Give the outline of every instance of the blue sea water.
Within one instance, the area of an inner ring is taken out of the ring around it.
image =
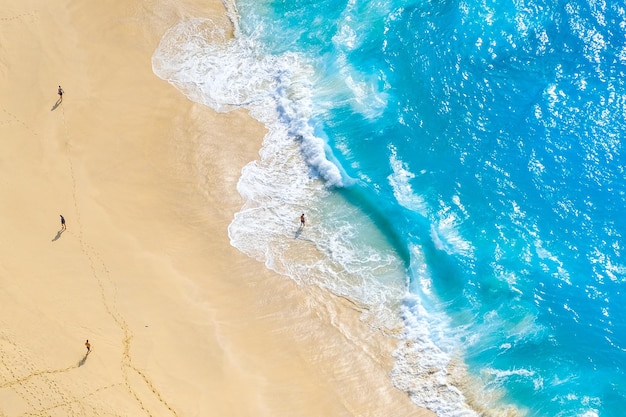
[[[304,285],[317,285],[365,307],[364,319],[378,329],[403,329],[391,382],[408,393],[415,402],[443,416],[502,415],[553,416],[623,416],[626,403],[626,263],[622,261],[626,221],[622,213],[626,200],[624,138],[626,134],[626,6],[619,2],[567,0],[468,1],[362,0],[238,0],[231,12],[236,27],[233,40],[206,18],[184,21],[166,33],[152,60],[155,73],[177,87],[191,99],[221,111],[244,107],[269,128],[258,158],[244,168],[238,189],[247,201],[228,228],[232,245]],[[307,226],[299,231],[299,215],[306,212]]]

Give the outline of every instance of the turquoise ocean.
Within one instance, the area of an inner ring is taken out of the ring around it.
[[[243,107],[268,128],[258,158],[243,169],[237,190],[247,202],[234,217],[228,232],[233,246],[300,284],[317,286],[363,307],[363,319],[375,330],[399,339],[389,383],[405,391],[416,404],[434,410],[438,416],[623,416],[626,409],[626,247],[626,156],[623,143],[626,138],[626,7],[622,2],[573,0],[507,0],[427,1],[405,0],[238,0],[228,11],[236,27],[234,40],[209,19],[188,19],[167,31],[153,57],[153,71],[195,101],[222,112]],[[301,212],[308,218],[305,229],[298,229]]]

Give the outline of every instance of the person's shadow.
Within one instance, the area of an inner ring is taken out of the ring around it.
[[[304,229],[304,228],[305,227],[301,226],[296,230],[295,234],[294,239],[298,239],[302,233]]]
[[[59,98],[52,108],[51,107],[51,111],[54,111],[62,102],[62,98]]]
[[[58,240],[61,236],[62,234],[65,230],[66,229],[61,229],[57,232],[56,236],[52,239],[52,242],[54,242]]]
[[[80,367],[84,365],[85,364],[89,354],[89,352],[87,352],[84,356],[78,363],[78,367]]]

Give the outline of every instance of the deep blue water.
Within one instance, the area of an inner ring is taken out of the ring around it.
[[[626,264],[621,260],[626,229],[623,137],[626,132],[626,9],[621,3],[570,1],[366,1],[238,0],[237,39],[224,46],[196,47],[190,52],[171,52],[192,39],[179,34],[198,33],[205,23],[192,23],[179,30],[173,49],[162,48],[154,70],[194,99],[220,110],[244,106],[270,128],[260,160],[244,170],[239,190],[250,202],[236,218],[230,229],[232,244],[300,282],[320,285],[374,307],[385,304],[387,288],[405,291],[399,314],[415,347],[399,350],[394,383],[411,394],[414,400],[444,416],[486,414],[507,406],[529,416],[622,416],[626,401]],[[287,217],[295,217],[304,210],[318,226],[302,235],[329,264],[315,268],[299,259]],[[468,367],[462,383],[451,381],[448,394],[426,389],[448,375],[456,357]],[[264,231],[249,225],[249,218],[263,219]]]

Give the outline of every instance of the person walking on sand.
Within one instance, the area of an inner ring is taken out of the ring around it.
[[[87,354],[91,353],[90,352],[90,348],[91,346],[88,340],[86,340],[85,345],[87,350]]]
[[[59,84],[58,89],[58,94],[60,97],[59,101],[62,101],[63,97],[63,94],[64,92],[61,86]]]
[[[305,216],[303,212],[302,215],[300,217],[300,226],[302,229],[305,225]]]
[[[60,217],[62,228],[61,230],[66,230],[66,223],[64,218],[63,215],[60,215]]]

